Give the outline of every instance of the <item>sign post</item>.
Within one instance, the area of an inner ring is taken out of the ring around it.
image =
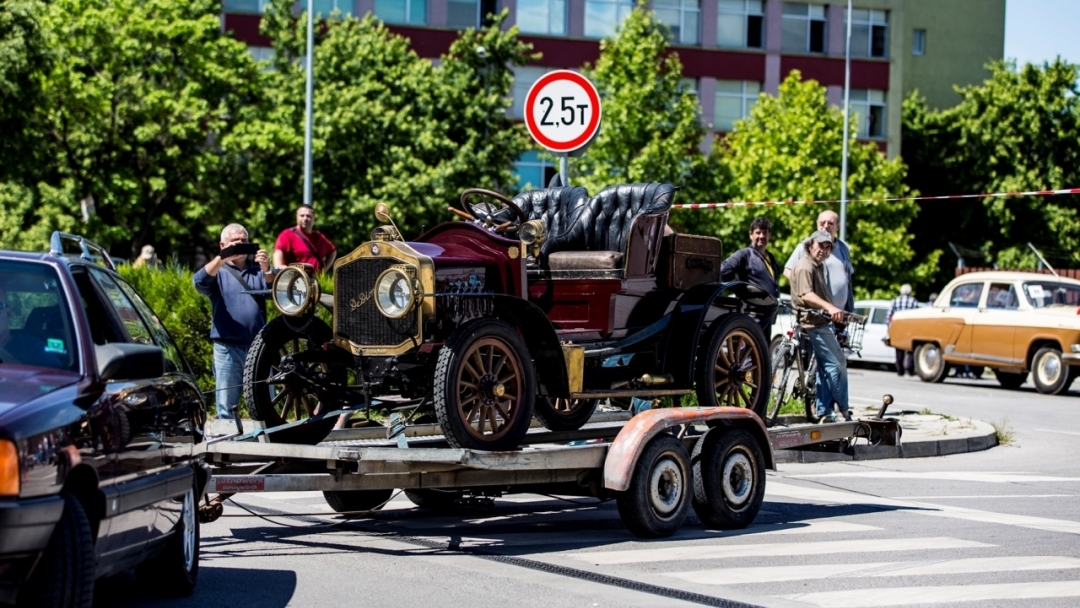
[[[575,72],[567,70],[557,70],[544,75],[533,84],[526,97],[524,111],[525,122],[530,134],[538,144],[560,157],[560,179],[563,186],[569,186],[568,169],[568,156],[572,153],[580,154],[593,140],[599,131],[601,119],[601,103],[597,90],[587,78]]]

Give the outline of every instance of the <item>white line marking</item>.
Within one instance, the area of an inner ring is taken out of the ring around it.
[[[939,561],[888,562],[874,563],[763,567],[727,568],[670,573],[664,575],[697,584],[712,585],[752,584],[824,578],[847,578],[913,576],[1018,571],[1076,569],[1080,568],[1080,558],[1051,556],[1024,556],[1018,557],[975,558]]]
[[[882,479],[907,479],[980,482],[985,483],[1061,482],[1071,482],[1080,481],[1080,477],[1062,477],[1011,473],[963,472],[938,471],[916,472],[890,471],[859,471],[794,475],[788,475],[789,478],[815,479],[820,478],[859,478]]]
[[[962,602],[1072,597],[1080,596],[1080,581],[1059,581],[1055,582],[1040,582],[954,586],[881,588],[783,595],[777,597],[832,608],[846,608],[892,606],[912,604],[948,604]]]
[[[896,500],[917,500],[940,499],[984,499],[1021,498],[1025,499],[1034,498],[1056,498],[1060,497],[1075,498],[1080,495],[1074,494],[1012,494],[1010,495],[945,495],[923,496],[904,496],[890,497]]]
[[[780,524],[772,524],[752,525],[745,529],[737,531],[727,531],[725,535],[780,535],[826,533],[840,533],[874,531],[878,531],[882,528],[867,525],[833,520],[808,520],[806,521],[791,522]]]
[[[779,497],[799,499],[814,502],[877,505],[913,509],[913,513],[988,523],[994,523],[1055,532],[1060,532],[1080,535],[1080,522],[1029,516],[997,513],[944,505],[914,501],[899,500],[841,491],[809,488],[771,481],[766,485],[766,499]]]
[[[656,549],[572,553],[569,557],[596,564],[618,564],[686,560],[719,559],[746,557],[812,555],[868,553],[873,552],[885,552],[992,547],[996,545],[945,537],[927,537],[929,538],[852,540],[794,543],[789,542],[715,546],[685,546]]]
[[[1035,429],[1036,432],[1041,432],[1061,434],[1069,435],[1074,436],[1080,436],[1080,432],[1073,432],[1056,430],[1048,429]]]

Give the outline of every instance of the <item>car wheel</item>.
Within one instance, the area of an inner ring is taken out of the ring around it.
[[[20,606],[71,608],[91,606],[95,580],[94,543],[89,520],[81,503],[71,495],[63,494],[64,508],[63,513],[52,534],[45,550],[31,576],[21,591],[17,601]]]
[[[1020,388],[1028,378],[1028,372],[1020,373],[1004,372],[995,370],[995,375],[1000,385],[1004,388],[1010,390],[1015,390]]]
[[[694,485],[693,508],[699,519],[708,526],[723,529],[733,529],[744,528],[754,521],[762,505],[765,489],[764,457],[758,443],[750,433],[742,429],[715,428],[698,440],[692,456]]]
[[[752,409],[758,416],[765,417],[770,393],[771,374],[765,349],[765,339],[758,324],[745,315],[731,314],[714,322],[709,331],[707,345],[698,358],[696,389],[698,404],[703,407],[731,406]]]
[[[295,380],[290,381],[291,373],[301,373],[314,381],[344,384],[347,372],[342,368],[332,368],[325,364],[295,364],[288,361],[287,356],[307,350],[319,348],[332,340],[332,333],[328,325],[315,317],[304,331],[296,331],[283,316],[269,322],[258,334],[249,349],[244,372],[244,396],[254,419],[262,421],[271,428],[299,421],[337,409],[335,404],[321,402],[310,387]],[[337,418],[332,417],[267,434],[269,442],[314,445],[325,439],[334,426]],[[281,380],[267,381],[280,376]]]
[[[419,508],[437,510],[452,510],[456,505],[458,500],[464,496],[463,492],[455,490],[423,489],[417,489],[413,490],[404,490],[405,496]]]
[[[617,496],[617,505],[621,520],[632,533],[642,538],[657,538],[669,536],[678,530],[686,518],[690,505],[691,486],[690,481],[692,473],[687,448],[671,434],[661,434],[650,441],[640,456],[631,478],[629,489]]]
[[[536,383],[534,369],[523,341],[511,326],[496,320],[482,320],[457,328],[439,351],[434,377],[434,396],[435,410],[446,439],[453,447],[497,451],[515,449],[526,435],[533,415]]]
[[[915,370],[920,379],[925,382],[938,383],[943,381],[947,375],[949,370],[949,365],[945,362],[940,347],[934,343],[923,343],[916,348],[915,355]]]
[[[180,516],[172,535],[160,553],[152,559],[136,567],[136,576],[141,580],[152,585],[154,589],[171,596],[185,596],[191,594],[197,583],[199,568],[200,540],[200,525],[198,519],[196,493],[193,486],[183,495]]]
[[[535,412],[544,427],[552,431],[570,431],[579,429],[588,422],[599,403],[599,399],[572,399],[556,398],[543,396],[536,399]]]
[[[376,510],[382,507],[392,496],[393,490],[350,490],[348,491],[323,491],[323,495],[326,502],[335,512],[342,513],[359,512]]]
[[[1043,347],[1038,350],[1032,360],[1032,379],[1036,388],[1040,393],[1057,395],[1065,391],[1069,385],[1070,377],[1070,370],[1063,360],[1061,351],[1054,347]]]

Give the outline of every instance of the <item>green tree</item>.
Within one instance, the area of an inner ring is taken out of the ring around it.
[[[714,200],[722,195],[726,177],[718,162],[702,152],[701,145],[706,135],[696,94],[681,85],[682,67],[677,54],[668,50],[667,26],[655,18],[651,10],[641,4],[626,18],[615,37],[601,41],[600,56],[594,67],[586,66],[584,72],[596,86],[602,101],[602,125],[595,141],[579,160],[574,161],[572,182],[584,185],[593,193],[613,184],[632,182],[669,182],[681,187],[677,201]]]
[[[36,173],[40,151],[39,134],[32,126],[33,114],[41,99],[41,74],[47,67],[49,59],[45,41],[37,15],[45,6],[36,0],[4,0],[0,5],[0,135],[0,182],[11,179],[22,179],[26,173]]]
[[[1058,59],[1040,66],[1029,64],[1019,69],[1012,62],[989,63],[990,78],[983,83],[958,89],[962,99],[959,105],[943,110],[928,110],[924,99],[913,93],[904,103],[904,154],[911,167],[909,183],[927,195],[1060,189],[1080,186],[1080,87],[1080,67]],[[989,198],[982,200],[928,201],[914,228],[921,235],[916,245],[919,251],[943,247],[949,242],[981,250],[986,260],[1004,266],[1035,264],[1026,242],[1052,246],[1067,263],[1080,263],[1080,196],[1029,198]],[[951,276],[947,269],[942,269],[942,279]]]
[[[450,217],[446,210],[468,186],[503,189],[512,182],[512,164],[528,144],[523,128],[506,117],[512,76],[510,67],[530,60],[529,46],[517,40],[517,29],[500,30],[505,11],[489,29],[464,31],[437,64],[416,55],[406,38],[393,34],[371,14],[361,19],[333,14],[323,22],[314,52],[313,202],[318,212],[318,224],[344,251],[366,239],[374,220],[371,212],[378,201],[390,204],[397,222],[407,237]],[[268,7],[262,31],[274,41],[275,55],[268,78],[268,94],[274,102],[274,114],[248,128],[252,139],[243,147],[252,152],[251,172],[258,172],[260,200],[254,201],[256,223],[271,231],[291,224],[293,211],[302,200],[304,79],[303,63],[305,15],[294,15],[288,0],[279,0]],[[484,59],[475,50],[481,45],[486,50]]]
[[[828,103],[825,88],[813,80],[802,81],[800,72],[794,70],[780,86],[778,96],[761,95],[748,117],[738,122],[724,142],[724,161],[734,179],[739,198],[746,201],[839,200],[843,138],[843,112]],[[864,202],[849,204],[846,231],[855,269],[855,297],[891,297],[902,282],[925,283],[936,264],[938,251],[918,259],[911,247],[912,236],[907,228],[919,210],[912,201],[892,202]],[[712,231],[724,240],[729,251],[745,246],[747,229],[752,218],[766,215],[773,223],[772,249],[781,263],[815,228],[815,217],[827,207],[820,205],[786,205],[766,207],[741,207],[680,213],[680,221],[689,214],[708,214]],[[900,159],[888,160],[875,144],[855,142],[856,124],[850,129],[848,192],[851,199],[897,197],[911,194],[903,182],[906,168]]]
[[[42,183],[31,187],[23,186],[13,182],[0,183],[0,248],[33,251],[47,251],[50,234],[56,230],[71,232],[77,231],[78,222],[68,211],[72,198],[70,187],[54,188]]]

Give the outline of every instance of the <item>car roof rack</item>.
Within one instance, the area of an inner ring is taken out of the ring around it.
[[[50,238],[50,254],[55,255],[64,255],[63,241],[68,240],[76,242],[80,245],[81,252],[80,258],[90,261],[103,260],[107,268],[116,272],[116,266],[104,248],[81,236],[54,230]],[[91,249],[98,253],[100,258],[95,258],[91,253]]]

